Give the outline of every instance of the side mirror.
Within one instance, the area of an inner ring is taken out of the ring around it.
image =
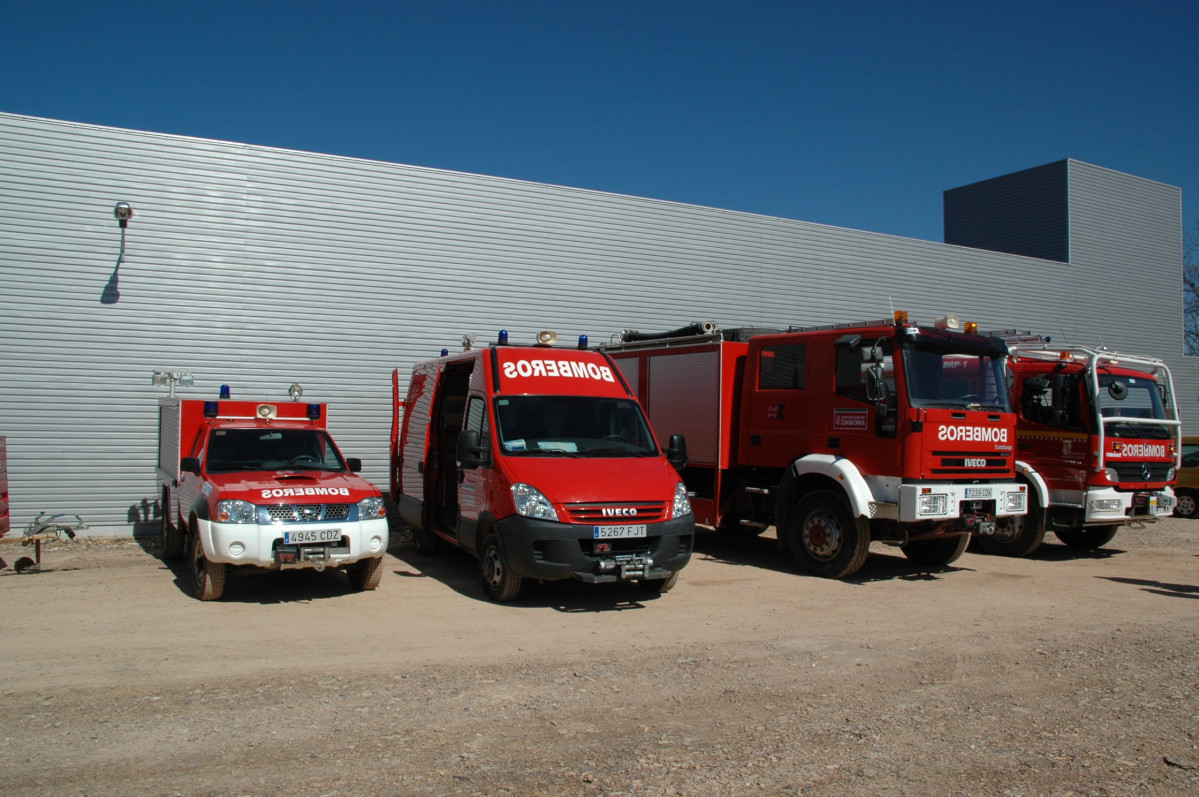
[[[686,443],[684,435],[678,434],[672,434],[669,439],[669,444],[665,451],[666,459],[676,470],[681,471],[686,464],[687,456]]]
[[[360,472],[362,469],[362,462],[360,458],[346,458],[346,463],[347,467],[351,472],[356,473]]]
[[[879,402],[884,402],[887,398],[888,394],[888,390],[883,369],[881,365],[875,365],[866,370],[866,379],[867,397],[870,401]]]
[[[455,448],[455,457],[458,467],[464,470],[482,467],[490,467],[490,453],[487,447],[482,445],[479,432],[475,430],[465,430],[459,433]]]
[[[180,466],[180,471],[193,474],[197,476],[201,474],[200,461],[198,457],[186,457],[181,459]]]

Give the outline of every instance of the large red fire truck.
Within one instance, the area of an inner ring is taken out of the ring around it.
[[[1121,524],[1152,520],[1172,512],[1176,501],[1170,485],[1174,482],[1181,454],[1181,425],[1177,417],[1172,378],[1168,367],[1160,359],[1071,344],[1055,344],[1047,337],[1009,330],[996,333],[1010,344],[1011,399],[1018,413],[1016,436],[1018,478],[1029,487],[1029,509],[1026,515],[1001,524],[996,534],[975,541],[984,551],[1022,557],[1038,549],[1048,529],[1070,547],[1089,549],[1101,547],[1112,540]]]
[[[652,336],[625,330],[619,342],[602,346],[619,364],[658,428],[687,435],[689,450],[684,475],[698,522],[724,531],[777,529],[780,546],[788,548],[801,568],[823,577],[846,578],[864,565],[872,538],[897,544],[911,560],[932,565],[951,563],[963,553],[971,533],[993,534],[998,519],[1024,514],[1028,489],[1014,480],[1014,420],[1004,380],[1005,342],[958,328],[956,317],[948,316],[932,327],[908,322],[906,313],[896,313],[894,320],[787,330],[719,329],[711,322]]]
[[[251,565],[272,570],[337,567],[344,569],[355,589],[374,590],[380,581],[389,534],[382,494],[374,485],[355,474],[362,468],[358,458],[344,459],[326,430],[327,405],[320,403],[267,403],[230,399],[224,389],[220,400],[183,399],[171,396],[160,399],[158,480],[161,490],[163,558],[169,560],[188,558],[191,588],[200,600],[218,600],[223,594],[228,566]],[[297,400],[302,391],[294,384],[290,395]]]
[[[695,522],[678,470],[685,456],[685,441],[675,437],[666,451],[658,444],[634,395],[607,354],[587,349],[585,336],[577,348],[551,346],[557,336],[549,331],[538,334],[539,346],[509,345],[505,331],[492,346],[477,348],[468,340],[466,350],[415,364],[405,400],[401,401],[398,372],[393,373],[393,409],[391,495],[402,519],[413,527],[418,553],[435,553],[441,540],[477,556],[484,593],[496,602],[515,600],[525,579],[556,580],[571,578],[590,583],[634,581],[650,592],[668,592],[691,555]]]

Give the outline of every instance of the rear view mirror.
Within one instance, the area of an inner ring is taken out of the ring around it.
[[[460,469],[466,470],[481,467],[490,467],[490,453],[487,446],[481,442],[480,435],[477,430],[465,430],[459,433],[455,449],[455,458]]]
[[[670,437],[668,446],[664,452],[668,461],[676,470],[681,471],[686,464],[687,456],[685,437],[680,434],[673,434]]]

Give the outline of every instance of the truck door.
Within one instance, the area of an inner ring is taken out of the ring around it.
[[[458,436],[463,427],[468,389],[475,361],[471,360],[446,364],[438,383],[434,397],[430,433],[432,437],[427,454],[424,478],[424,528],[435,529],[456,540],[460,510],[458,493],[459,472],[455,462],[455,450]]]
[[[486,507],[487,482],[491,474],[491,469],[487,467],[460,469],[458,489],[459,515],[458,532],[460,545],[468,550],[476,548],[476,532],[480,514]],[[480,443],[483,447],[490,448],[490,437],[486,397],[476,394],[469,397],[465,416],[464,429],[478,432]]]

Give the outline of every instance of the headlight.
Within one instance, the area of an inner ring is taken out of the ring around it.
[[[1177,471],[1174,467],[1170,467],[1167,472],[1166,481],[1174,481],[1177,475]]]
[[[363,499],[358,502],[359,520],[366,520],[384,517],[386,513],[383,497],[379,496],[374,496]]]
[[[248,524],[256,522],[256,506],[246,501],[229,499],[218,501],[216,508],[216,520],[223,523]]]
[[[679,482],[676,486],[672,509],[671,517],[676,518],[683,517],[692,513],[692,508],[683,483]]]
[[[512,495],[517,513],[523,516],[534,518],[558,521],[558,517],[551,503],[540,491],[530,485],[522,483],[516,483],[511,488]]]
[[[1021,512],[1025,511],[1025,500],[1026,496],[1024,492],[1006,493],[1005,507],[1007,512],[1012,513]]]
[[[1108,467],[1110,468],[1105,468],[1104,473],[1105,478],[1112,484],[1117,484],[1121,481],[1119,475],[1115,469]]]

